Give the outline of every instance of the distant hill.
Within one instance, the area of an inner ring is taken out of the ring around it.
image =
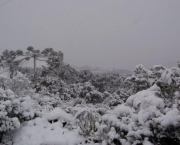
[[[78,70],[89,70],[93,72],[98,72],[102,73],[109,72],[113,73],[126,74],[132,74],[132,71],[131,70],[121,69],[116,69],[114,68],[110,70],[101,68],[99,67],[91,67],[87,65],[81,67],[75,66],[77,65],[73,65],[71,66]]]

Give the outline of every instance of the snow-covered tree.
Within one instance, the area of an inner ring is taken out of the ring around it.
[[[61,72],[63,62],[63,58],[64,56],[62,52],[61,51],[57,52],[52,49],[54,48],[46,48],[42,51],[42,55],[43,53],[47,58],[46,63],[47,61],[47,63],[51,69],[55,69],[58,68],[58,71]]]
[[[5,50],[0,57],[1,66],[4,67],[8,67],[10,72],[10,78],[13,78],[14,75],[17,71],[19,64],[25,60],[29,60],[29,58],[27,57],[20,59],[16,60],[16,59],[20,54],[21,56],[23,52],[21,50],[13,51]]]
[[[160,65],[156,65],[154,66],[150,69],[146,69],[141,65],[137,65],[133,75],[127,78],[126,81],[130,82],[131,84],[130,90],[131,89],[133,89],[132,94],[134,94],[138,92],[139,91],[144,90],[150,87],[155,84],[157,84],[161,89],[164,96],[165,97],[169,97],[170,95],[172,96],[175,92],[179,90],[180,70],[179,68],[175,67],[168,69]]]

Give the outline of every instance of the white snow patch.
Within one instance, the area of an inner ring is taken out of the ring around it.
[[[60,108],[56,108],[50,112],[47,116],[46,118],[49,120],[63,119],[65,121],[69,121],[69,122],[74,120],[73,116],[72,115],[67,113],[63,110]]]

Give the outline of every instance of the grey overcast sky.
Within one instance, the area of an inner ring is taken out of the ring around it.
[[[61,50],[65,56],[65,62],[79,66],[87,65],[92,66],[98,66],[104,68],[116,68],[133,69],[136,65],[142,63],[145,67],[149,68],[156,64],[161,64],[167,67],[176,66],[176,62],[180,55],[180,0],[11,0],[11,1],[1,6],[0,7],[0,54],[4,49],[14,50],[21,49],[25,50],[28,46],[32,46],[37,49],[41,50],[48,47],[52,47],[56,50]],[[0,0],[0,5],[8,1],[9,0]]]

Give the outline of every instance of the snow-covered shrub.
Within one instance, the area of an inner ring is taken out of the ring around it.
[[[59,93],[55,94],[49,94],[51,93],[44,91],[40,91],[42,92],[37,93],[33,95],[32,94],[32,98],[34,101],[34,106],[37,111],[43,111],[48,112],[52,110],[59,105],[61,105],[62,101],[61,103],[61,100],[59,96]]]
[[[74,121],[74,120],[72,115],[67,113],[63,110],[61,108],[57,107],[58,108],[54,108],[50,113],[48,113],[46,117],[49,122],[57,121],[56,122],[58,121],[62,123],[64,122],[68,123],[66,122],[70,122]]]
[[[172,96],[176,91],[179,91],[180,87],[179,89],[180,85],[180,69],[175,67],[174,68],[168,69],[167,69],[162,73],[160,79],[155,83],[161,88],[163,95],[167,98],[168,96]]]
[[[16,94],[21,96],[22,95],[23,95],[30,90],[30,82],[28,78],[20,72],[18,71],[14,74],[13,79],[10,79],[10,77],[9,70],[7,69],[0,68],[0,87],[4,89],[10,89]]]
[[[58,63],[53,64],[57,66],[55,66],[51,65],[48,63],[48,66],[50,67],[43,67],[42,71],[40,76],[42,77],[46,77],[49,76],[59,78],[65,82],[67,84],[79,83],[80,82],[79,75],[79,71],[78,71],[72,67],[68,64],[61,63],[61,65],[60,69],[58,65],[57,65]]]
[[[102,93],[95,90],[96,91],[92,91],[86,94],[85,99],[87,103],[93,103],[91,104],[102,103],[104,98],[104,97]]]
[[[68,86],[67,87],[64,92],[64,96],[66,96],[70,98],[77,98],[79,97],[85,100],[87,104],[88,103],[92,103],[93,104],[100,103],[102,102],[104,98],[104,94],[96,90],[94,86],[89,82],[84,82],[86,83],[82,83],[72,84]]]
[[[65,92],[67,95],[68,93],[71,98],[75,98],[79,97],[84,98],[88,92],[95,90],[95,87],[93,86],[92,85],[90,82],[84,82],[86,83],[82,83],[72,84],[68,85],[66,89],[65,88]]]
[[[14,93],[10,89],[6,90],[3,90],[1,87],[0,89],[0,134],[2,135],[7,132],[11,130],[13,130],[19,128],[21,122],[28,120],[34,117],[34,113],[31,107],[31,101],[30,97],[17,98]]]
[[[90,81],[93,77],[93,73],[89,70],[82,70],[81,72],[80,70],[79,76],[81,80],[82,84],[83,83]]]
[[[85,108],[81,110],[76,113],[75,118],[79,127],[80,127],[80,134],[86,137],[91,135],[92,137],[97,130],[96,125],[96,123],[100,121],[101,117],[100,114],[97,113],[95,109],[89,108]]]
[[[78,98],[73,99],[73,104],[71,104],[75,107],[77,105],[81,104],[85,104],[85,100],[81,98],[78,97]]]
[[[67,92],[69,95],[70,93],[71,98],[78,98],[82,89],[81,84],[79,83],[75,84],[70,84],[68,89]]]
[[[179,90],[180,82],[180,69],[176,67],[175,67],[168,69],[160,65],[156,65],[154,66],[150,69],[146,69],[141,65],[137,65],[133,75],[127,78],[126,81],[131,83],[131,85],[130,89],[133,89],[132,95],[138,92],[139,91],[149,88],[155,84],[157,84],[160,88],[164,97],[172,96],[175,92]]]
[[[62,80],[61,82],[58,78],[54,77],[46,76],[48,77],[43,77],[39,78],[39,79],[36,85],[35,86],[36,91],[39,92],[43,90],[45,90],[50,93],[55,93],[57,92],[62,93],[62,89],[65,84],[64,84]]]
[[[81,83],[81,88],[80,97],[84,98],[86,95],[88,93],[95,90],[95,87],[89,82],[84,82],[86,83]]]
[[[73,117],[69,114],[66,113],[62,110],[58,108],[57,108],[45,116],[41,118],[36,118],[27,122],[25,125],[16,132],[15,133],[13,139],[13,145],[78,145],[82,144],[83,141],[84,143],[84,139],[83,137],[79,135],[78,129],[74,129],[72,130],[65,126],[64,126],[62,121],[66,120],[67,121],[72,121]]]
[[[120,96],[118,97],[125,102],[132,93],[132,90],[131,89],[123,88],[119,88],[115,93]]]
[[[31,90],[30,83],[29,79],[21,73],[17,71],[16,75],[15,75],[11,81],[11,83],[9,87],[14,93],[20,96],[24,95],[30,91]]]
[[[124,103],[124,102],[120,96],[116,93],[111,94],[107,92],[104,92],[103,95],[104,95],[103,104],[105,104],[110,107],[116,106],[120,104]]]
[[[134,71],[134,74],[126,79],[126,81],[132,82],[130,83],[132,84],[131,87],[133,90],[133,94],[137,93],[139,91],[144,90],[148,88],[153,85],[154,82],[152,81],[151,77],[150,77],[152,73],[151,71],[144,68],[143,65],[139,64],[141,65],[137,65]]]
[[[117,91],[120,88],[125,88],[128,86],[125,84],[125,80],[127,77],[127,75],[123,75],[116,73],[111,72],[113,73],[94,73],[93,79],[89,80],[95,88],[99,91],[103,93],[103,92],[108,91],[109,93],[113,93]]]
[[[37,93],[44,94],[44,93],[47,94],[45,93],[52,94],[56,94],[58,93],[60,98],[63,100],[69,100],[71,96],[67,93],[69,89],[68,88],[67,84],[61,80],[55,77],[47,76],[48,77],[43,77],[39,78],[39,79],[35,85],[34,88],[35,88]]]
[[[161,92],[161,89],[155,85],[150,88],[146,90],[141,91],[134,95],[130,96],[127,100],[125,104],[122,104],[116,107],[109,113],[105,114],[102,118],[103,122],[98,126],[98,134],[100,140],[106,140],[107,143],[112,143],[113,139],[117,139],[124,143],[136,145],[138,144],[142,144],[147,141],[153,144],[159,144],[168,145],[169,142],[163,143],[163,140],[170,140],[176,143],[180,143],[179,137],[180,129],[179,131],[180,121],[180,112],[177,106],[179,105],[174,105],[170,108],[167,108],[163,98],[158,97]]]
[[[88,103],[96,104],[97,103],[101,103],[103,100],[103,94],[95,89],[94,85],[93,87],[92,84],[89,82],[85,82],[87,83],[80,83],[79,85],[80,89],[79,94],[80,92],[79,96],[84,99],[86,99],[84,100]]]

